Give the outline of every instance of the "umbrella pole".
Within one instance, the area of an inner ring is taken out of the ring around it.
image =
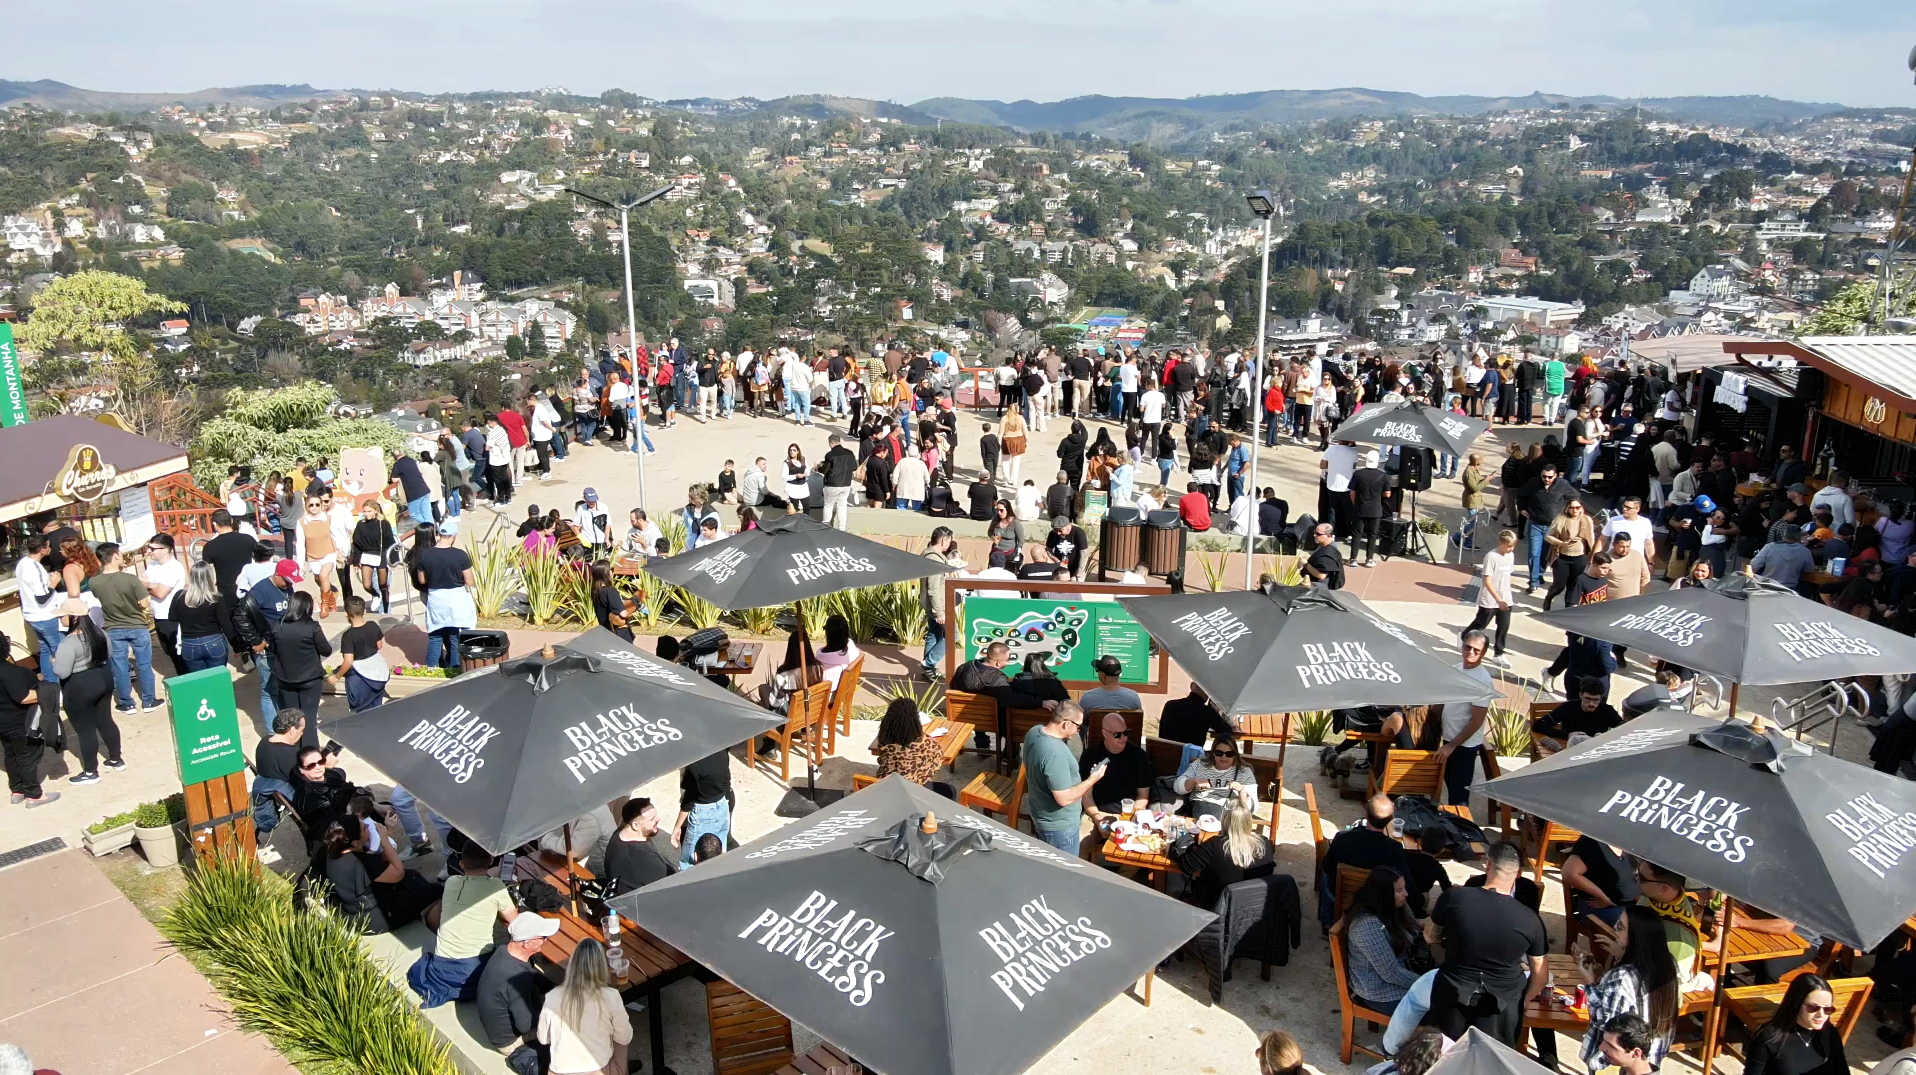
[[[1723,942],[1720,946],[1715,971],[1711,1003],[1706,1019],[1704,1043],[1700,1063],[1704,1075],[1710,1075],[1719,1044],[1718,1038],[1722,1015],[1721,1010],[1724,991],[1727,987],[1728,953],[1728,935],[1733,926],[1735,899],[1725,897],[1724,916],[1719,925],[1719,936]]]
[[[577,881],[574,865],[571,825],[568,821],[562,828],[566,852],[566,886],[571,914],[579,915],[579,905]]]
[[[1734,718],[1737,710],[1739,684],[1732,683],[1728,703],[1728,718]]]

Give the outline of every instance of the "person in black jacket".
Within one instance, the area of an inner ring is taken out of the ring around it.
[[[1082,421],[1074,420],[1069,432],[1056,449],[1066,483],[1073,487],[1080,485],[1083,478],[1086,450],[1089,439],[1088,430]]]
[[[271,641],[275,682],[278,692],[278,707],[286,709],[298,709],[307,715],[306,730],[302,742],[308,746],[317,746],[320,705],[326,672],[321,659],[332,655],[333,649],[321,626],[313,617],[313,600],[310,594],[298,590],[291,595],[286,611],[279,624],[273,628]]]
[[[356,523],[350,538],[351,561],[360,577],[360,584],[370,594],[378,595],[376,612],[387,612],[390,608],[389,570],[386,564],[386,555],[397,543],[392,525],[384,518],[376,501],[370,499],[362,505],[360,522]]]
[[[998,476],[998,468],[1001,450],[1001,442],[991,423],[984,423],[979,443],[981,456],[980,469],[980,480],[994,485]]]
[[[1000,641],[988,644],[982,655],[956,667],[950,683],[950,689],[962,692],[990,695],[999,702],[997,734],[1002,738],[1007,735],[1006,710],[1013,708],[1042,708],[1050,712],[1059,702],[1041,696],[1021,687],[1006,676],[1003,669],[1010,661],[1009,647]],[[977,729],[973,740],[981,749],[989,746],[986,729]]]
[[[1287,502],[1277,497],[1274,487],[1265,487],[1261,490],[1257,513],[1258,534],[1263,537],[1279,538],[1287,528],[1289,507]]]
[[[1387,795],[1377,795],[1366,801],[1364,823],[1340,832],[1333,838],[1323,860],[1319,898],[1319,920],[1328,926],[1335,919],[1334,896],[1339,866],[1353,866],[1367,871],[1385,865],[1408,877],[1409,869],[1406,849],[1389,833],[1395,814],[1394,805]],[[1413,893],[1409,906],[1414,916],[1423,917],[1425,910],[1422,893]]]
[[[1544,538],[1551,524],[1563,513],[1568,503],[1579,495],[1574,485],[1560,476],[1556,464],[1546,463],[1535,478],[1527,482],[1517,491],[1516,500],[1524,525],[1524,532],[1528,545],[1529,572],[1526,593],[1533,593],[1536,587],[1543,584],[1543,556],[1546,545]]]
[[[1184,899],[1193,905],[1208,909],[1214,907],[1225,889],[1240,881],[1268,876],[1275,870],[1271,841],[1253,831],[1251,809],[1240,797],[1224,811],[1218,836],[1210,841],[1180,841],[1172,850],[1175,861],[1190,883]]]

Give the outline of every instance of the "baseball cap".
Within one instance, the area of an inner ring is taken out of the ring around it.
[[[1803,495],[1810,495],[1812,491],[1805,483],[1798,482],[1788,486],[1786,491]]]
[[[595,488],[588,487],[583,490],[583,498],[589,502],[596,502],[598,499],[598,494]]]
[[[562,928],[559,919],[531,912],[523,912],[516,916],[508,928],[510,939],[515,942],[520,942],[548,938],[556,934]]]
[[[1707,513],[1715,510],[1716,506],[1712,498],[1704,495],[1698,495],[1693,502],[1693,506],[1699,510]]]
[[[1066,516],[1062,515],[1058,515],[1051,518],[1051,525],[1054,529],[1061,530],[1068,529],[1071,524],[1071,520]]]
[[[1835,535],[1831,529],[1827,527],[1820,527],[1814,531],[1812,536],[1815,540],[1826,541],[1833,539]]]
[[[459,525],[457,517],[449,517],[440,521],[437,526],[437,533],[448,536],[459,534]]]
[[[303,580],[303,575],[297,562],[291,559],[281,559],[275,569],[275,574],[296,583]]]

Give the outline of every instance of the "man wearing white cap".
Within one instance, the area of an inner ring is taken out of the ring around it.
[[[476,992],[476,1009],[488,1043],[505,1056],[510,1069],[546,1072],[546,1057],[535,1033],[544,996],[553,987],[549,980],[529,962],[560,929],[560,919],[529,912],[518,914],[508,927],[509,943],[493,951],[480,974]],[[520,1066],[528,1060],[536,1060],[536,1066]],[[522,1058],[515,1055],[523,1051],[531,1055]]]

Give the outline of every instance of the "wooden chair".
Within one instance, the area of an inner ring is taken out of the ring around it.
[[[1330,840],[1324,834],[1313,783],[1307,782],[1304,787],[1304,795],[1313,846],[1314,861],[1311,891],[1313,899],[1317,898],[1316,894],[1321,891],[1321,877],[1322,863],[1330,844]]]
[[[1373,766],[1370,794],[1398,795],[1403,794],[1420,794],[1442,801],[1443,767],[1434,751],[1394,749],[1383,754],[1381,772]]]
[[[1552,821],[1544,821],[1542,831],[1533,852],[1533,880],[1541,887],[1547,859],[1551,848],[1559,844],[1573,844],[1583,836],[1579,831]],[[1565,892],[1566,908],[1569,894]]]
[[[1006,721],[1007,733],[1000,743],[999,761],[1001,770],[1009,771],[1019,754],[1026,736],[1032,729],[1047,724],[1052,714],[1044,709],[1011,708],[1006,710]]]
[[[1282,788],[1282,770],[1276,758],[1240,754],[1240,759],[1254,771],[1259,797],[1269,805],[1268,817],[1253,816],[1254,827],[1264,827],[1268,837],[1274,845],[1278,842]]]
[[[999,707],[996,699],[990,696],[952,690],[947,690],[944,695],[945,715],[948,721],[970,723],[975,731],[995,734],[999,726]],[[965,749],[988,753],[976,747],[969,747]]]
[[[1174,777],[1182,770],[1179,764],[1183,756],[1184,744],[1176,741],[1154,737],[1146,737],[1143,741],[1143,746],[1157,776]]]
[[[707,1010],[712,1048],[713,1069],[716,1075],[769,1075],[793,1060],[795,1055],[792,1026],[789,1020],[748,993],[721,979],[707,984]]]
[[[1021,763],[1014,778],[990,771],[979,772],[958,794],[958,804],[982,813],[1003,815],[1009,828],[1018,829],[1025,789],[1025,770]]]
[[[860,686],[865,655],[861,653],[841,674],[830,701],[830,717],[826,724],[824,751],[825,755],[836,755],[836,741],[839,733],[850,735],[853,705]]]
[[[1348,865],[1338,865],[1334,888],[1334,913],[1340,919],[1370,875],[1371,869]]]
[[[853,792],[861,790],[878,782],[879,778],[874,774],[853,774],[851,783]]]
[[[787,721],[783,725],[764,734],[780,746],[780,779],[789,785],[791,760],[794,749],[802,746],[811,764],[816,767],[822,760],[822,743],[830,716],[831,683],[820,681],[790,695]],[[747,742],[747,760],[749,765],[757,766],[757,736]]]
[[[1374,1030],[1390,1022],[1390,1015],[1360,1005],[1350,987],[1347,968],[1348,956],[1343,924],[1339,922],[1330,929],[1329,938],[1335,984],[1339,1003],[1342,1035],[1341,1050],[1342,1063],[1349,1065],[1355,1049],[1382,1060],[1389,1058],[1377,1050],[1357,1043],[1355,1039],[1355,1023],[1361,1018],[1370,1023]]]

